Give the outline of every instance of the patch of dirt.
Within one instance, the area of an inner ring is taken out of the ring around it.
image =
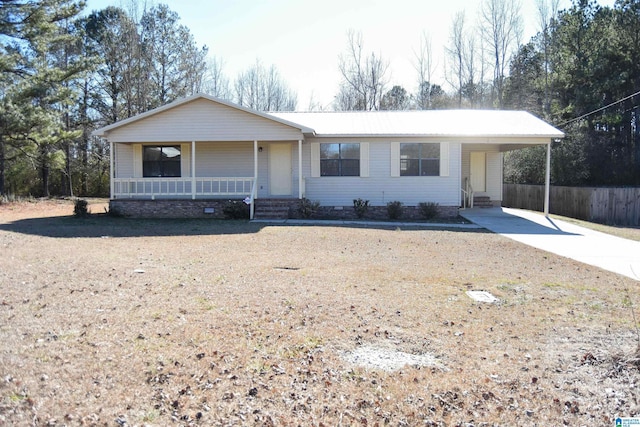
[[[411,354],[395,350],[372,346],[360,346],[351,351],[344,354],[343,356],[346,361],[352,364],[369,369],[378,369],[386,371],[397,371],[407,366],[418,367],[437,367],[441,369],[446,369],[434,356],[427,354]]]
[[[612,425],[614,417],[640,415],[638,341],[631,309],[640,303],[640,289],[636,281],[528,247],[491,233],[472,231],[299,226],[271,226],[235,221],[189,220],[135,220],[95,214],[87,218],[73,218],[73,203],[53,201],[0,206],[0,425],[196,425],[211,426],[258,425],[394,425],[399,426]],[[465,294],[470,290],[485,290],[500,300],[499,304],[478,303]]]

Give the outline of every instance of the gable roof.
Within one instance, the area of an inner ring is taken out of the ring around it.
[[[170,103],[165,105],[117,122],[107,126],[95,130],[92,134],[96,136],[106,137],[109,132],[122,127],[126,126],[167,111],[200,99],[207,100],[211,102],[219,104],[259,117],[297,129],[304,133],[313,133],[313,130],[306,127],[272,115],[248,108],[205,94],[196,94]]]
[[[316,136],[349,137],[382,136],[487,137],[550,138],[564,138],[564,133],[526,111],[471,110],[413,110],[409,111],[328,112],[269,113],[270,115],[290,122],[298,123],[314,130]]]

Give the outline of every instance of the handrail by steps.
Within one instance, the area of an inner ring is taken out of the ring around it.
[[[464,196],[463,197],[463,209],[469,208],[473,208],[473,192],[474,194],[473,188],[470,182],[469,178],[465,178],[465,188],[462,188],[461,190]]]

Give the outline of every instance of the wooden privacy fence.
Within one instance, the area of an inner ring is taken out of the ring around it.
[[[600,223],[627,226],[640,226],[640,188],[627,188],[573,187],[551,186],[549,209],[550,213]],[[544,193],[544,185],[504,184],[503,205],[509,207],[519,208],[539,211],[543,211]]]

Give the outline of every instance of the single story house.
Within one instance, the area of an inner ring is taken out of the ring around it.
[[[527,112],[517,111],[453,110],[358,112],[315,112],[263,113],[206,95],[198,94],[96,130],[93,134],[109,140],[111,150],[110,207],[125,215],[175,217],[220,216],[223,204],[231,200],[243,200],[250,205],[251,217],[279,217],[295,215],[302,198],[318,202],[325,215],[347,217],[353,214],[353,199],[369,200],[371,212],[381,211],[390,201],[399,201],[409,210],[422,202],[437,203],[442,215],[457,215],[458,209],[473,206],[474,202],[500,206],[502,198],[503,155],[505,151],[540,145],[547,145],[547,185],[551,141],[564,137],[562,132]]]

